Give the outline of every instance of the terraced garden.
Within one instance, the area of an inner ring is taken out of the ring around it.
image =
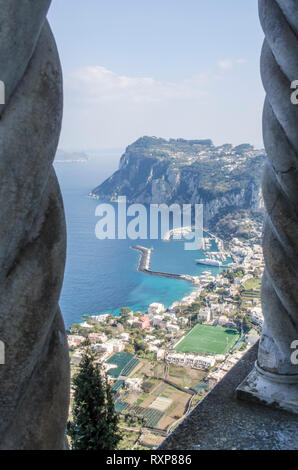
[[[158,410],[154,409],[148,409],[140,407],[140,406],[135,405],[129,407],[129,411],[134,413],[138,416],[145,418],[147,427],[154,428],[156,427],[158,423],[164,415],[164,413]]]
[[[113,354],[113,356],[106,361],[109,365],[110,364],[116,365],[116,367],[111,369],[107,372],[108,375],[116,379],[121,375],[124,376],[128,376],[138,364],[139,360],[135,358],[133,354],[127,353],[118,352],[118,353]]]
[[[116,413],[121,413],[123,411],[129,406],[127,402],[123,402],[119,400],[120,401],[117,401],[114,405],[114,406]]]

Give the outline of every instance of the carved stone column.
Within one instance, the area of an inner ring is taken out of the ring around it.
[[[60,63],[55,43],[46,16],[51,0],[0,0],[0,79],[5,85],[5,104],[0,106],[0,339],[5,345],[5,364],[0,366],[0,449],[62,449],[65,445],[65,431],[69,400],[69,361],[65,330],[58,304],[64,273],[66,240],[64,212],[60,190],[52,164],[59,139],[62,114],[62,80]]]
[[[262,287],[262,305],[265,322],[259,346],[258,359],[255,368],[238,389],[238,397],[257,400],[298,413],[298,365],[291,360],[293,351],[291,347],[293,342],[298,339],[298,106],[291,102],[291,83],[298,79],[298,5],[296,0],[259,0],[259,10],[261,23],[265,34],[265,39],[261,59],[261,72],[266,95],[263,118],[263,131],[265,147],[268,157],[263,179],[263,195],[267,213],[263,246],[266,267]]]

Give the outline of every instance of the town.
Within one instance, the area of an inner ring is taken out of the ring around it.
[[[121,309],[121,315],[116,316],[110,313],[83,315],[83,322],[72,325],[68,337],[70,351],[72,374],[76,371],[82,356],[86,339],[90,340],[98,362],[109,378],[114,394],[114,405],[120,419],[120,427],[123,433],[123,439],[119,448],[128,449],[145,449],[156,448],[165,437],[223,377],[243,355],[247,349],[257,341],[260,335],[263,321],[260,299],[260,287],[264,264],[261,246],[259,242],[260,233],[252,240],[234,238],[225,244],[226,251],[235,262],[227,268],[218,268],[212,272],[207,270],[193,280],[194,290],[191,294],[167,308],[159,302],[152,303],[146,312],[135,312],[126,307]]]

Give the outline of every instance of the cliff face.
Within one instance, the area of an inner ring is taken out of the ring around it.
[[[103,183],[92,191],[92,195],[104,200],[116,201],[119,196],[126,196],[128,202],[173,204],[171,203],[204,203],[204,222],[206,227],[210,227],[215,223],[219,216],[240,209],[246,209],[257,212],[262,211],[261,178],[264,162],[264,152],[254,150],[252,146],[246,144],[236,147],[226,144],[216,148],[210,140],[199,141],[171,140],[143,137],[128,147],[121,158],[119,169]]]

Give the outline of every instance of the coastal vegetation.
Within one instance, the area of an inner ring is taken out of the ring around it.
[[[106,375],[102,373],[99,366],[95,361],[95,356],[91,348],[91,344],[86,341],[84,352],[79,367],[79,371],[73,378],[72,382],[74,390],[74,399],[72,409],[72,419],[68,424],[68,433],[71,443],[72,450],[111,450],[116,449],[121,437],[118,428],[118,417],[114,409],[113,394],[107,379]]]

